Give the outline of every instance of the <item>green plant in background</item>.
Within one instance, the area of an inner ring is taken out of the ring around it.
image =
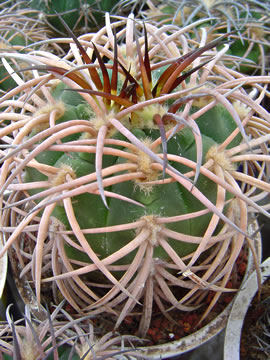
[[[5,288],[7,275],[8,259],[7,254],[1,258],[0,263],[0,321],[5,319],[5,310],[8,301],[6,292]],[[1,239],[0,242],[0,248],[2,248],[4,244],[3,243],[3,239]]]
[[[51,57],[46,52],[34,54],[2,53],[3,58],[21,59],[30,64],[36,78],[25,82],[1,98],[1,107],[9,107],[5,113],[11,122],[0,130],[0,135],[9,149],[2,150],[1,193],[11,191],[7,200],[2,202],[1,222],[5,243],[0,255],[9,250],[20,266],[20,278],[29,280],[35,291],[42,315],[42,302],[53,301],[60,302],[62,295],[77,313],[113,319],[112,328],[119,329],[126,316],[138,317],[138,335],[143,337],[147,334],[153,312],[160,312],[174,323],[170,310],[189,311],[204,307],[201,321],[207,317],[223,292],[234,291],[226,286],[235,268],[235,262],[247,242],[257,262],[256,252],[249,234],[249,212],[261,212],[267,216],[268,205],[258,205],[269,193],[269,114],[260,104],[267,92],[266,87],[270,80],[269,76],[248,77],[224,66],[221,60],[229,47],[226,43],[219,51],[214,48],[226,37],[209,42],[206,29],[202,28],[200,42],[188,35],[193,31],[191,24],[181,29],[172,24],[160,27],[134,20],[133,16],[111,23],[107,13],[106,26],[94,34],[86,34],[77,39],[70,31],[70,50],[64,58]],[[216,292],[209,304],[204,306],[209,290]]]
[[[48,40],[51,36],[52,32],[48,30],[38,18],[38,12],[30,9],[23,9],[19,7],[25,2],[18,2],[6,1],[0,3],[0,45],[1,51],[21,51],[26,46],[28,46],[28,52],[32,51],[31,44],[40,41]],[[13,59],[12,62],[8,61],[6,65],[3,65],[1,60],[0,71],[0,75],[1,79],[0,83],[0,87],[3,92],[7,91],[17,85],[15,81],[9,76],[8,69],[8,64],[13,66],[11,72],[14,69],[18,70],[22,67],[27,66]],[[39,47],[39,51],[45,50],[49,50],[59,54],[63,50],[56,44],[50,43],[50,45],[44,44]]]
[[[48,318],[46,322],[41,323],[34,319],[30,312],[29,308],[26,305],[25,310],[24,318],[18,321],[14,322],[9,313],[9,306],[7,309],[6,317],[8,321],[0,323],[0,333],[1,337],[0,342],[0,353],[4,359],[26,359],[30,360],[43,359],[50,353],[54,353],[53,359],[58,359],[57,341],[60,336],[63,345],[68,341],[63,340],[68,337],[64,335],[63,326],[60,322],[57,323],[56,318],[61,306],[59,306],[51,315],[48,311]]]
[[[214,37],[218,37],[221,33],[225,33],[234,30],[240,30],[232,35],[233,42],[228,53],[234,56],[243,58],[242,63],[238,60],[232,63],[236,69],[246,73],[256,73],[265,74],[269,67],[268,55],[269,51],[270,17],[270,5],[269,1],[264,2],[239,0],[235,2],[227,1],[194,1],[186,0],[181,2],[172,0],[163,1],[155,0],[144,1],[144,10],[140,10],[146,21],[162,24],[175,24],[181,26],[185,26],[191,24],[200,19],[205,19],[204,23],[197,27],[194,36],[201,26],[205,26],[212,33]],[[128,6],[126,1],[120,1],[118,7]]]
[[[40,18],[44,20],[49,27],[58,34],[66,36],[66,32],[62,23],[59,19],[59,14],[73,31],[77,35],[95,31],[104,25],[104,16],[106,11],[110,12],[118,0],[73,0],[67,1],[63,0],[53,1],[49,0],[45,1],[41,0],[31,0],[26,4],[32,9],[38,10],[40,13]]]
[[[250,0],[245,1],[239,0],[233,3],[228,1],[222,1],[204,0],[199,2],[188,0],[180,2],[172,0],[161,1],[157,0],[144,0],[144,7],[149,8],[152,15],[159,15],[163,14],[165,20],[167,14],[167,19],[172,19],[172,21],[182,25],[186,25],[193,22],[199,18],[209,19],[213,19],[215,23],[220,23],[220,21],[225,20],[228,26],[228,30],[232,30],[232,27],[237,28],[237,24],[245,19],[248,20],[252,19],[254,20],[267,14],[269,3],[269,1],[262,2]],[[123,6],[127,1],[124,0],[119,2],[119,6]],[[134,1],[130,3],[137,3]]]
[[[30,310],[26,305],[25,310],[24,318],[14,322],[7,309],[7,322],[0,322],[0,358],[6,360],[13,359],[30,360],[49,359],[47,360],[71,359],[75,360],[84,359],[90,360],[95,359],[105,360],[114,359],[122,354],[136,355],[136,350],[133,343],[139,339],[133,336],[122,336],[111,333],[98,337],[91,322],[87,316],[79,319],[74,319],[64,310],[62,301],[51,313],[47,310],[47,319],[41,322],[34,318],[31,314]],[[127,345],[134,350],[124,350]]]

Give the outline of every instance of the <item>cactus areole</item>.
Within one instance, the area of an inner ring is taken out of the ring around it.
[[[147,49],[143,57],[138,47],[140,69],[141,75],[137,78],[132,71],[132,65],[128,70],[118,62],[116,50],[113,59],[109,65],[105,63],[94,44],[93,51],[100,70],[89,67],[89,73],[97,88],[92,87],[80,76],[59,67],[45,67],[51,73],[62,76],[80,85],[77,91],[72,91],[63,80],[50,92],[56,101],[64,106],[64,114],[57,120],[57,124],[77,119],[88,120],[93,133],[79,132],[61,139],[62,144],[81,140],[81,145],[91,140],[93,145],[83,145],[82,150],[62,151],[46,150],[36,156],[34,160],[60,169],[55,175],[50,177],[30,166],[26,168],[25,182],[49,180],[52,187],[93,173],[93,182],[97,181],[97,172],[102,173],[102,187],[98,187],[93,192],[87,191],[71,198],[73,210],[80,229],[90,229],[103,228],[103,231],[85,233],[85,237],[95,253],[102,259],[107,257],[124,247],[130,240],[135,238],[137,230],[105,231],[113,226],[144,220],[144,225],[149,231],[149,241],[154,247],[153,257],[169,262],[169,256],[159,244],[164,227],[178,233],[195,236],[202,236],[206,230],[212,215],[205,206],[193,193],[193,189],[197,189],[215,205],[217,196],[217,185],[211,180],[198,171],[196,180],[196,166],[197,162],[205,163],[216,148],[232,134],[237,125],[230,112],[221,104],[215,105],[202,115],[196,118],[196,122],[190,122],[189,117],[199,109],[195,106],[192,107],[185,123],[181,123],[181,112],[188,99],[172,95],[180,89],[179,85],[192,73],[199,69],[194,68],[172,80],[172,76],[180,67],[184,70],[194,59],[205,51],[214,47],[219,42],[216,40],[203,48],[199,48],[166,66],[162,66],[156,70],[151,70]],[[179,256],[183,257],[196,249],[197,244],[175,240],[168,236],[164,238]],[[71,227],[62,199],[57,204],[52,213],[52,221],[58,220],[68,232]],[[88,103],[83,99],[83,94],[89,94],[97,103],[101,97],[106,109],[104,116],[98,116]],[[65,249],[68,256],[76,261],[91,262],[88,256],[78,248],[66,244]],[[102,168],[97,163],[97,154],[101,133],[105,128],[105,134],[102,147]],[[116,264],[121,265],[129,264],[134,258],[136,249],[120,259]],[[76,38],[75,41],[86,63],[91,64],[93,60],[88,56]],[[183,215],[183,220],[169,222],[165,224],[156,220],[162,218],[167,218]],[[242,137],[240,133],[228,146],[235,146],[241,142]],[[170,175],[174,173],[185,181],[186,187]],[[124,165],[115,173],[111,174],[109,169],[117,165]],[[206,210],[202,215],[194,217],[184,216],[200,211]],[[201,140],[202,158],[198,159],[198,149]],[[171,94],[171,99],[165,101],[161,98],[167,94]],[[180,159],[190,160],[195,167],[187,166],[187,162]],[[31,190],[31,194],[38,193],[44,189]],[[114,126],[115,122],[120,123],[124,129]],[[187,179],[185,175],[192,171],[193,175]],[[33,130],[32,137],[40,130]],[[231,194],[227,192],[226,199],[230,198]],[[117,176],[122,176],[121,180],[117,181]],[[158,157],[162,162],[157,162]]]

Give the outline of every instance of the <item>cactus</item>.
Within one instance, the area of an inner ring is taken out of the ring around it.
[[[133,336],[122,336],[111,333],[103,337],[98,337],[92,323],[87,316],[80,319],[73,319],[64,309],[64,302],[61,302],[56,308],[51,311],[47,310],[47,317],[42,323],[31,315],[30,309],[26,306],[24,317],[14,322],[10,314],[10,308],[7,309],[7,321],[0,322],[0,356],[6,360],[13,359],[31,360],[44,359],[49,359],[56,360],[60,358],[63,360],[67,359],[80,359],[84,358],[89,360],[94,359],[116,359],[116,356],[123,354],[136,355],[136,349],[126,350],[125,342],[129,344],[129,348],[138,339]],[[115,345],[121,348],[121,350],[116,350]],[[89,324],[85,325],[86,320]],[[12,338],[12,343],[9,339]]]
[[[65,35],[65,28],[59,18],[59,14],[73,31],[75,34],[81,34],[99,29],[104,22],[104,15],[106,11],[110,12],[118,0],[104,0],[100,1],[94,0],[74,0],[68,1],[62,0],[56,1],[46,0],[48,1],[36,0],[29,0],[28,6],[32,9],[38,10],[42,14],[41,16],[53,31],[59,34]]]
[[[247,1],[239,0],[233,3],[230,1],[192,1],[188,0],[177,2],[169,0],[165,1],[154,0],[154,1],[149,0],[144,2],[147,9],[140,12],[144,17],[146,21],[163,24],[174,24],[186,26],[200,19],[205,21],[196,28],[197,32],[201,26],[206,27],[215,37],[221,34],[235,30],[235,32],[232,36],[233,42],[227,55],[232,55],[231,66],[241,72],[249,74],[256,73],[265,74],[268,67],[267,58],[267,54],[269,50],[269,17],[270,9],[269,2]],[[124,0],[119,2],[118,7],[127,6],[126,1]],[[235,57],[242,58],[242,62],[238,59],[235,63]],[[196,36],[196,32],[192,36]]]
[[[179,311],[192,311],[204,304],[209,290],[216,292],[209,304],[205,306],[201,321],[205,319],[223,292],[236,291],[227,287],[237,257],[247,240],[256,260],[256,252],[248,235],[248,213],[251,208],[268,216],[267,207],[258,204],[269,192],[269,117],[260,104],[265,93],[264,85],[269,83],[269,76],[246,77],[224,66],[220,59],[229,48],[226,35],[207,43],[207,33],[203,28],[200,43],[185,36],[192,26],[180,29],[173,25],[159,28],[137,21],[131,16],[112,23],[107,13],[106,26],[95,34],[86,34],[77,39],[64,22],[64,26],[71,37],[69,53],[62,59],[41,54],[14,54],[2,53],[2,57],[22,58],[32,66],[25,69],[38,72],[39,77],[20,85],[1,99],[1,107],[9,105],[13,115],[7,113],[12,122],[0,130],[0,135],[7,144],[7,150],[2,151],[1,192],[12,191],[0,214],[6,241],[0,255],[14,248],[22,271],[20,276],[29,280],[35,290],[39,305],[43,302],[48,283],[53,282],[53,299],[59,301],[55,285],[76,313],[94,316],[107,314],[114,319],[114,328],[119,328],[127,315],[136,317],[139,313],[138,335],[146,336],[155,306],[173,323],[172,307]],[[30,94],[25,102],[24,88]],[[15,95],[17,99],[10,103],[10,97]],[[214,48],[223,45],[219,52]]]
[[[52,32],[48,30],[38,18],[38,14],[36,11],[27,9],[21,9],[20,6],[22,2],[18,2],[14,3],[10,1],[5,2],[0,4],[0,34],[1,38],[0,45],[1,51],[20,51],[28,45],[28,52],[32,51],[31,46],[32,44],[40,41],[48,40],[52,34]],[[6,92],[18,84],[9,75],[8,71],[11,65],[12,64],[12,71],[27,66],[13,59],[12,63],[8,60],[7,64],[1,62],[0,69],[0,87],[3,92]],[[45,43],[39,47],[39,50],[52,50],[57,54],[61,53],[62,51],[59,45]]]
[[[49,311],[47,321],[41,323],[33,318],[28,307],[25,308],[24,318],[15,322],[10,314],[10,305],[7,309],[6,314],[7,321],[0,322],[0,333],[1,337],[0,344],[0,352],[1,358],[8,359],[13,359],[15,358],[32,360],[37,359],[45,359],[51,352],[54,354],[53,359],[58,359],[58,352],[56,344],[56,338],[63,336],[61,329],[60,331],[58,330],[64,327],[59,321],[57,325],[56,317],[61,309],[61,305],[50,314]],[[64,337],[62,337],[62,343],[65,344]],[[10,340],[12,337],[12,343]]]
[[[249,22],[247,21],[259,19],[268,14],[269,8],[269,4],[251,0],[246,1],[240,0],[233,3],[233,4],[229,1],[218,2],[210,0],[204,0],[200,2],[186,0],[179,3],[172,0],[161,1],[159,0],[145,0],[144,5],[147,9],[144,15],[147,13],[153,17],[159,18],[163,15],[163,20],[169,22],[171,19],[171,22],[181,25],[186,25],[195,21],[201,18],[204,18],[206,22],[210,21],[213,23],[219,24],[223,21],[225,21],[227,25],[227,30],[231,30],[233,27],[237,29],[239,24],[244,21]],[[126,0],[120,0],[117,6],[122,7],[128,3]],[[133,6],[136,4],[136,0],[129,3],[135,3]]]

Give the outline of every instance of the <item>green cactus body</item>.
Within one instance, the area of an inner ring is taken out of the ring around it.
[[[136,183],[129,181],[113,185],[105,190],[123,195],[139,202],[145,206],[143,207],[113,198],[107,199],[109,209],[106,208],[100,196],[95,194],[85,193],[72,198],[72,205],[81,229],[93,228],[110,226],[134,222],[147,215],[162,216],[167,217],[176,215],[187,214],[204,209],[204,207],[193,195],[177,182],[152,186],[151,191],[145,191]],[[203,147],[203,162],[209,149],[213,146],[223,142],[236,127],[234,120],[225,108],[219,104],[197,119],[197,123],[202,133]],[[37,161],[54,166],[59,168],[64,165],[71,167],[76,174],[76,178],[95,172],[95,159],[94,154],[74,152],[70,153],[55,153],[48,151],[38,155]],[[126,230],[117,232],[98,234],[87,234],[86,238],[94,251],[102,259],[122,248],[136,235],[133,230]],[[182,156],[196,162],[196,144],[192,130],[185,128],[168,141],[168,153]],[[211,215],[210,213],[191,219],[165,225],[170,229],[183,234],[201,236],[208,226]],[[196,186],[208,199],[214,203],[216,199],[216,184],[201,174],[197,181]],[[196,245],[169,239],[169,243],[179,255],[184,256],[195,250]],[[69,105],[68,110],[59,121],[69,121],[72,116],[78,118],[78,106],[82,114],[89,114],[88,107],[81,102],[79,106]],[[160,137],[159,129],[140,128],[132,130],[142,141],[147,138],[154,140]],[[68,230],[70,226],[63,205],[59,203],[54,210],[53,216],[62,222]],[[66,244],[66,251],[69,257],[82,261],[89,262],[89,258],[85,254]],[[27,168],[25,181],[32,181],[45,180],[46,176],[41,174],[35,169]],[[103,155],[103,168],[119,163],[124,163],[124,159],[109,155]],[[154,251],[154,257],[166,260],[170,259],[161,247],[157,246]],[[129,264],[135,256],[134,251],[121,259],[121,264]],[[170,163],[173,167],[182,173],[191,170],[178,163]],[[57,98],[61,93],[61,100],[65,99],[64,93],[70,96],[69,92],[58,92],[58,88],[54,94]],[[243,137],[239,136],[232,145],[240,142]],[[41,191],[39,189],[31,193]]]
[[[1,45],[1,49],[6,49],[10,50],[11,49],[15,46],[23,47],[27,45],[27,38],[26,38],[21,34],[20,33],[13,30],[7,31],[4,35],[7,40],[5,42],[1,42],[0,47]],[[8,73],[5,67],[1,61],[0,68],[0,79],[3,79],[0,83],[0,87],[2,91],[7,91],[13,88],[17,85],[15,81],[10,77],[8,77]],[[11,64],[10,60],[9,63]]]
[[[240,57],[243,57],[248,49],[249,45],[250,45],[250,41],[246,41],[236,40],[230,47],[230,49],[229,54]],[[245,58],[245,59],[252,61],[256,66],[259,62],[259,58],[261,54],[260,49],[258,44],[255,44],[250,52]],[[254,68],[248,65],[243,64],[239,66],[241,73],[245,73],[248,74],[254,72]],[[267,50],[265,46],[265,50]],[[242,62],[245,63],[245,61]]]
[[[48,22],[58,31],[64,33],[66,32],[64,27],[57,14],[55,13],[61,14],[63,19],[73,31],[80,32],[80,28],[85,26],[83,17],[89,12],[87,19],[91,23],[88,23],[88,30],[95,29],[97,26],[97,24],[101,24],[104,20],[104,13],[111,10],[118,0],[110,0],[112,1],[104,0],[100,1],[92,0],[87,0],[83,1],[77,0],[71,0],[67,1],[63,0],[55,1],[50,1],[46,2],[41,0],[31,0],[29,4],[30,8],[40,11],[44,13]],[[84,9],[84,6],[89,7]]]

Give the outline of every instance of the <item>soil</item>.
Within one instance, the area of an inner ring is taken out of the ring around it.
[[[258,294],[255,295],[253,299],[246,315],[243,327],[241,340],[240,351],[240,359],[243,360],[249,359],[256,360],[270,360],[270,278],[268,278],[262,286],[260,298],[258,300]]]

